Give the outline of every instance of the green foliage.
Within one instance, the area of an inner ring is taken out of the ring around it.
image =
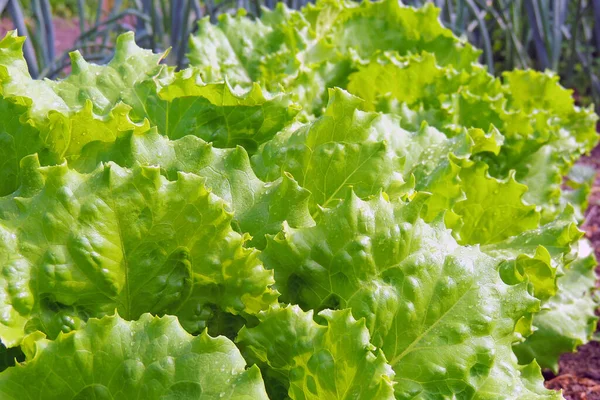
[[[495,1],[471,0],[405,0],[404,4],[426,8],[428,13],[435,13],[454,34],[466,37],[470,43],[482,49],[481,60],[491,72],[500,75],[515,68],[551,69],[564,78],[567,86],[576,89],[580,104],[600,103],[600,90],[598,54],[600,50],[600,29],[595,21],[600,17],[600,3],[596,0],[526,0]],[[58,55],[54,47],[54,33],[52,28],[52,15],[78,19],[80,31],[74,47],[81,48],[87,58],[105,63],[110,60],[118,34],[134,28],[140,46],[159,52],[172,46],[169,61],[182,67],[186,65],[187,35],[196,30],[196,23],[207,15],[213,23],[222,14],[234,14],[242,9],[254,17],[259,17],[268,9],[274,9],[279,2],[297,10],[311,2],[304,0],[287,1],[277,0],[174,0],[138,0],[96,1],[82,0],[9,0],[9,15],[21,34],[27,35],[27,29],[36,29],[32,47],[25,51],[31,70],[42,77],[59,75],[69,66],[68,51]],[[382,32],[394,31],[385,25],[386,15],[379,15],[378,29]],[[427,19],[418,22],[422,28],[427,24]],[[352,33],[361,34],[358,27],[353,27]],[[386,41],[385,35],[380,35],[379,40]],[[29,16],[36,22],[32,25]],[[433,5],[440,8],[437,12]]]
[[[224,337],[212,338],[205,333],[193,337],[182,328],[174,317],[154,317],[145,313],[139,320],[130,322],[124,320],[118,315],[90,321],[83,329],[63,335],[53,341],[48,341],[35,334],[28,336],[24,344],[26,359],[22,367],[10,368],[0,376],[0,392],[3,398],[9,400],[27,398],[77,398],[81,399],[128,398],[143,396],[148,399],[212,399],[217,398],[240,399],[268,399],[260,374],[256,365],[246,370],[246,363],[233,343]]]
[[[136,397],[192,399],[203,398],[342,399],[346,398],[449,399],[557,399],[561,394],[544,389],[539,366],[555,368],[558,356],[589,340],[595,326],[592,265],[579,228],[592,174],[574,162],[597,143],[594,110],[578,107],[554,74],[515,70],[498,79],[477,63],[479,51],[440,24],[436,8],[411,9],[392,0],[360,4],[338,0],[323,0],[298,12],[281,5],[255,21],[243,15],[223,16],[216,26],[204,19],[189,48],[193,67],[180,70],[162,63],[163,55],[139,48],[131,33],[118,37],[114,58],[105,65],[94,65],[75,52],[71,75],[60,81],[31,79],[23,53],[24,40],[11,32],[0,43],[0,274],[1,397],[90,398]],[[35,380],[44,383],[22,390],[21,384]]]

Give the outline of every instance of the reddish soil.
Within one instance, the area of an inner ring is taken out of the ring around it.
[[[79,34],[79,27],[76,19],[71,20],[58,18],[54,19],[55,41],[55,46],[56,54],[59,55],[72,48]],[[4,36],[7,31],[15,29],[10,19],[4,17],[0,22],[0,38]],[[31,26],[28,22],[29,35],[35,34],[35,30]]]
[[[600,400],[600,386],[597,381],[586,378],[582,378],[575,375],[568,374],[564,374],[546,382],[546,388],[557,390],[563,390],[564,397],[568,400]]]

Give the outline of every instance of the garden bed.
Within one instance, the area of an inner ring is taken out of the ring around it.
[[[546,386],[552,389],[563,390],[566,399],[600,399],[600,342],[592,342],[581,347],[577,353],[563,355],[560,362],[559,376],[555,375],[549,371],[545,371],[546,381]],[[596,254],[600,259],[600,179],[597,179],[590,198],[590,205],[587,212],[587,219],[583,226],[587,237],[593,244]],[[79,31],[76,24],[65,20],[58,20],[56,24],[57,50],[62,51],[71,47]],[[584,158],[581,162],[595,167],[600,172],[600,147],[595,149],[591,156]],[[0,31],[10,27],[10,23],[2,22]]]

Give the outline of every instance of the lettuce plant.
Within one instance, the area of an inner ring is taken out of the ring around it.
[[[161,62],[165,56],[137,48],[131,33],[120,36],[112,62],[102,66],[87,63],[78,53],[72,53],[73,72],[63,81],[33,80],[22,55],[23,39],[10,32],[0,43],[0,338],[0,393],[2,398],[90,398],[381,399],[555,399],[561,394],[544,389],[540,366],[556,370],[559,355],[589,340],[595,329],[594,258],[579,228],[594,172],[574,162],[597,143],[594,112],[577,106],[553,74],[518,70],[496,78],[477,62],[479,51],[440,25],[435,7],[412,9],[392,0],[361,3],[326,0],[294,12],[281,5],[254,21],[241,14],[221,17],[216,26],[204,19],[190,42],[190,67],[179,71]]]

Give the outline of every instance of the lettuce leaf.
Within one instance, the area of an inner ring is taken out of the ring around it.
[[[126,319],[135,319],[144,312],[177,315],[183,326],[191,332],[202,331],[213,315],[212,306],[232,314],[254,314],[276,301],[278,294],[269,287],[273,284],[272,271],[266,271],[257,259],[257,250],[243,246],[247,238],[231,229],[232,216],[224,202],[206,189],[202,178],[192,174],[179,173],[176,181],[170,182],[160,175],[157,167],[137,167],[130,171],[109,163],[88,174],[79,174],[63,165],[43,168],[44,186],[33,198],[15,198],[19,205],[19,213],[11,219],[0,222],[0,258],[4,275],[9,277],[2,289],[0,336],[3,343],[11,346],[20,342],[25,333],[39,329],[53,339],[60,332],[78,328],[81,320],[106,315],[117,309]]]
[[[323,209],[314,227],[295,229],[284,226],[283,232],[270,239],[262,257],[266,266],[274,270],[277,288],[282,294],[282,301],[295,303],[306,309],[351,308],[354,318],[364,318],[374,345],[381,348],[396,374],[396,398],[412,398],[451,397],[460,393],[475,399],[490,390],[487,386],[502,385],[505,393],[530,392],[512,349],[515,326],[520,319],[538,310],[539,302],[527,292],[527,282],[510,285],[503,283],[497,269],[497,261],[473,247],[460,247],[440,222],[430,226],[418,217],[419,199],[396,209],[382,197],[363,202],[351,192],[336,207]],[[550,398],[551,392],[538,388],[530,394]]]
[[[55,165],[65,160],[83,163],[79,159],[86,153],[94,152],[105,143],[112,144],[131,132],[143,132],[156,125],[160,133],[173,139],[194,135],[214,143],[215,147],[232,147],[242,145],[251,152],[293,121],[300,108],[284,94],[271,94],[254,85],[247,91],[234,90],[227,82],[207,84],[200,79],[197,69],[189,69],[176,73],[173,68],[158,64],[162,57],[137,47],[131,34],[121,35],[117,41],[115,55],[109,64],[102,66],[88,63],[77,53],[72,53],[73,71],[67,78],[61,81],[33,80],[22,67],[25,62],[22,51],[23,40],[12,31],[0,43],[0,74],[1,110],[11,116],[0,124],[3,162],[0,196],[16,190],[20,183],[19,164],[24,156],[38,152],[41,165]],[[91,162],[88,171],[97,165]]]
[[[395,0],[357,3],[345,0],[327,0],[308,6],[301,12],[289,10],[283,3],[271,11],[265,10],[258,22],[252,23],[241,13],[235,16],[222,15],[217,26],[212,26],[207,18],[199,23],[199,34],[191,37],[189,58],[192,65],[199,68],[204,78],[210,81],[218,81],[227,78],[230,82],[244,86],[255,80],[272,91],[282,87],[296,95],[300,104],[318,115],[326,102],[328,93],[322,89],[336,86],[346,87],[349,75],[356,69],[363,59],[369,59],[376,51],[396,51],[404,55],[426,50],[437,55],[443,64],[453,64],[460,68],[464,68],[477,60],[480,52],[442,26],[438,20],[439,10],[429,5],[419,9],[405,6]]]
[[[41,398],[50,399],[76,398],[81,399],[130,398],[143,397],[148,399],[215,398],[244,399],[268,399],[259,370],[255,365],[246,370],[246,363],[233,343],[225,337],[212,338],[205,332],[197,336],[192,336],[183,329],[174,317],[155,317],[144,313],[137,321],[126,321],[118,315],[89,320],[83,329],[60,335],[54,342],[35,335],[27,337],[27,357],[25,362],[0,374],[0,393],[3,399]]]
[[[598,303],[592,291],[596,281],[594,269],[597,263],[592,254],[582,255],[566,266],[563,276],[559,278],[558,282],[560,289],[555,297],[550,298],[539,313],[535,315],[533,323],[536,329],[525,341],[515,347],[515,352],[521,362],[526,363],[535,358],[543,366],[558,372],[558,363],[559,357],[562,353],[574,351],[577,347],[591,340],[596,328],[598,318],[595,314]]]
[[[326,326],[313,322],[313,311],[304,312],[297,306],[281,307],[277,306],[259,314],[260,323],[254,328],[242,328],[237,339],[243,347],[247,359],[262,365],[269,378],[276,382],[271,387],[278,383],[287,389],[287,393],[291,399],[363,398],[394,399],[393,381],[394,373],[380,350],[375,353],[375,348],[369,341],[369,334],[365,326],[364,320],[356,321],[348,310],[333,311],[329,310],[320,312],[319,316],[326,321]],[[278,398],[278,394],[271,393],[272,398]]]
[[[574,162],[597,143],[594,111],[578,107],[553,73],[515,70],[496,78],[476,62],[480,52],[442,26],[432,4],[416,10],[393,0],[357,3],[343,0],[321,0],[297,12],[280,5],[253,21],[242,12],[222,16],[215,26],[205,19],[190,40],[190,67],[178,71],[162,62],[164,56],[137,47],[130,32],[118,38],[113,60],[102,66],[89,63],[74,52],[72,73],[63,80],[32,80],[22,54],[23,39],[10,32],[0,43],[0,278],[0,392],[10,399],[21,394],[18,384],[36,379],[47,381],[43,395],[62,397],[150,396],[172,398],[235,396],[242,398],[384,398],[553,399],[561,396],[544,388],[539,366],[555,368],[558,355],[590,339],[594,326],[593,257],[580,251],[581,223],[595,172]],[[143,358],[160,350],[170,364],[195,357],[190,347],[204,342],[184,381],[163,362]],[[63,386],[65,376],[46,372],[77,364],[73,391]],[[265,377],[264,386],[256,366],[244,371],[246,363],[227,338],[209,339],[206,332],[232,338],[249,363],[257,364]],[[137,338],[126,355],[116,346],[123,331]],[[91,380],[105,370],[122,371],[114,381]],[[231,354],[224,371],[214,363]],[[159,362],[160,378],[147,375]]]
[[[403,116],[403,126],[410,129],[425,121],[451,136],[465,127],[487,129],[492,125],[502,133],[505,139],[499,152],[495,154],[486,153],[476,157],[486,163],[492,176],[507,179],[514,169],[514,177],[530,189],[524,194],[524,200],[541,208],[543,222],[551,221],[562,210],[560,197],[562,176],[567,174],[576,159],[583,153],[592,149],[597,141],[596,126],[597,117],[591,108],[583,109],[575,106],[571,92],[558,84],[558,77],[552,74],[532,71],[513,71],[505,73],[502,81],[493,77],[482,67],[475,65],[462,69],[441,64],[433,54],[425,52],[417,55],[399,56],[396,52],[376,55],[349,78],[348,91],[366,100],[366,109],[394,112]]]

